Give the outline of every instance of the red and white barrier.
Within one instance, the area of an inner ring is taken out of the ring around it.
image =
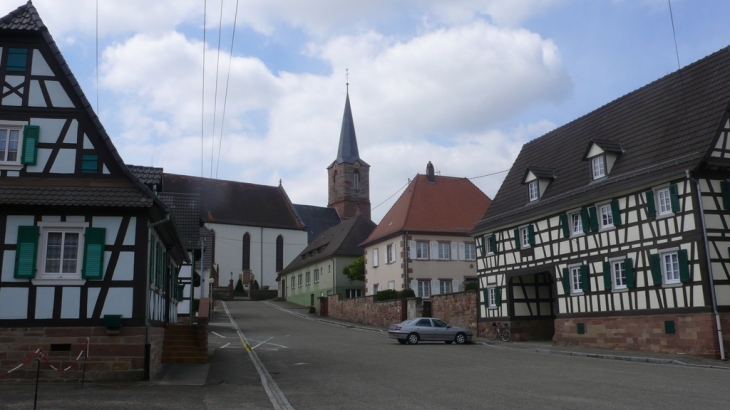
[[[59,372],[63,374],[77,364],[82,355],[89,349],[89,338],[87,337],[84,347],[75,360],[68,366],[62,369],[57,368],[52,365],[44,353],[42,348],[39,348],[32,354],[20,364],[14,368],[5,372],[0,372],[0,377],[6,376],[25,365],[29,363],[36,355],[46,363],[50,367],[54,370]]]

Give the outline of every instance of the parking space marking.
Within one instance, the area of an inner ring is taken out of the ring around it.
[[[231,343],[229,342],[219,348],[221,349],[225,348],[231,345]]]
[[[273,343],[267,342],[268,340],[272,339],[270,338],[263,342],[261,342],[257,340],[249,339],[249,341],[257,343],[264,343],[270,345],[275,346],[286,349],[289,347]],[[278,350],[277,348],[276,350]]]

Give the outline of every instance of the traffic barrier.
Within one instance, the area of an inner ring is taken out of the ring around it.
[[[51,369],[63,374],[77,364],[81,357],[86,351],[86,358],[88,358],[88,353],[90,342],[88,336],[83,348],[75,360],[68,366],[62,369],[53,366],[44,353],[43,348],[39,348],[32,354],[26,359],[17,366],[9,370],[4,372],[0,372],[0,377],[6,376],[22,367],[32,361],[32,359],[37,355],[40,363],[41,358]]]

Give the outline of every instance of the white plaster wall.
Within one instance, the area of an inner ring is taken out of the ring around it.
[[[251,237],[250,248],[251,270],[260,286],[268,286],[272,289],[277,289],[276,254],[276,238],[281,234],[284,239],[283,267],[287,266],[307,245],[307,232],[303,230],[293,230],[234,225],[207,223],[206,227],[216,232],[215,263],[219,265],[221,282],[227,284],[232,271],[235,279],[242,271],[242,238],[247,231]],[[262,233],[263,235],[263,248],[262,245]]]

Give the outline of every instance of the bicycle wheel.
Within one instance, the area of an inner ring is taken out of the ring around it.
[[[497,331],[495,327],[491,327],[487,330],[486,334],[487,338],[492,341],[496,340],[497,336]]]
[[[503,329],[501,335],[501,339],[505,342],[509,341],[511,336],[511,334],[510,330],[506,329]]]

